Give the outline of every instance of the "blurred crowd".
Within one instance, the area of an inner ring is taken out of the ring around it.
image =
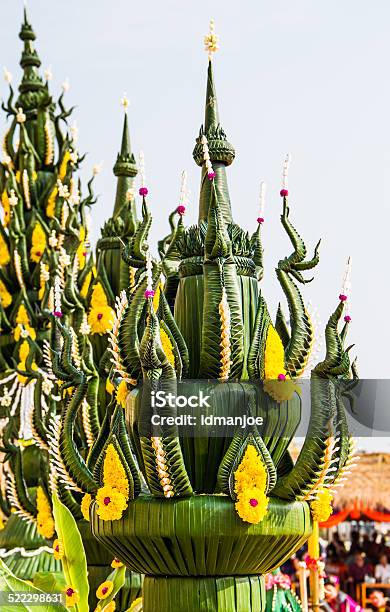
[[[348,547],[337,531],[334,532],[329,543],[322,542],[321,554],[325,562],[325,601],[321,609],[325,612],[357,612],[365,610],[375,610],[381,612],[390,612],[390,548],[387,543],[387,535],[380,535],[376,532],[361,534],[357,529],[350,532]],[[281,568],[283,573],[288,574],[293,582],[298,583],[297,574],[299,561],[304,560],[308,552],[305,546]],[[362,592],[361,586],[364,582],[366,584],[367,600],[362,608],[361,596]]]

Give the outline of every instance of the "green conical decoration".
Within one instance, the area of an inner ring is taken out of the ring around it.
[[[201,128],[193,153],[194,158],[197,164],[202,167],[201,186],[199,204],[199,222],[207,220],[210,203],[211,193],[211,188],[210,181],[207,174],[201,140],[204,134],[207,138],[210,158],[215,175],[214,183],[221,209],[226,223],[232,223],[232,213],[226,173],[226,167],[233,162],[235,155],[234,147],[228,142],[224,131],[220,124],[217,99],[214,81],[212,62],[210,58],[208,66],[204,124]]]
[[[115,204],[113,214],[114,217],[120,214],[126,202],[126,195],[133,186],[134,178],[137,174],[138,171],[134,156],[131,150],[130,136],[128,124],[128,115],[125,109],[122,140],[120,153],[118,153],[117,159],[113,169],[114,175],[118,177]]]

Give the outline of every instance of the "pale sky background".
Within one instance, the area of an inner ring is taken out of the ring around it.
[[[116,183],[111,171],[118,150],[122,126],[120,99],[126,90],[130,100],[129,118],[134,152],[144,149],[150,206],[154,215],[153,242],[168,232],[168,214],[178,203],[181,170],[188,169],[191,194],[186,223],[196,221],[200,170],[192,159],[193,143],[203,119],[207,58],[202,46],[210,17],[214,17],[221,47],[215,58],[215,76],[222,124],[236,150],[236,160],[227,171],[235,220],[252,232],[256,227],[260,179],[268,183],[264,230],[265,264],[264,291],[273,313],[282,295],[273,271],[277,262],[290,248],[279,222],[281,202],[279,195],[282,163],[287,151],[293,154],[289,180],[291,217],[310,249],[322,238],[321,261],[315,272],[315,281],[304,289],[304,295],[317,306],[323,323],[336,305],[347,255],[353,256],[351,342],[355,342],[361,378],[388,378],[389,315],[389,275],[387,267],[390,197],[390,2],[381,0],[371,3],[361,0],[328,0],[324,2],[301,0],[184,2],[177,0],[130,2],[123,0],[30,0],[27,11],[38,37],[36,46],[44,68],[50,65],[54,75],[50,90],[57,96],[64,78],[69,77],[71,88],[67,96],[68,105],[78,105],[75,114],[80,132],[80,151],[89,153],[82,173],[86,179],[94,163],[104,160],[104,169],[94,184],[100,199],[93,212],[94,236],[112,210]],[[1,0],[0,60],[12,73],[19,84],[21,43],[18,37],[22,15],[22,1]],[[0,97],[8,95],[5,82],[0,82]],[[0,128],[4,131],[3,114]]]

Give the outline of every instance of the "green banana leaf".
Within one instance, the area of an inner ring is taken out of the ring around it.
[[[4,598],[4,593],[12,593],[21,592],[31,594],[43,595],[45,592],[26,582],[16,577],[12,573],[2,560],[0,558],[0,592]],[[27,612],[65,612],[66,608],[60,604],[52,605],[36,605],[30,606],[26,603],[19,602],[16,604],[7,604],[2,601],[1,608],[2,612],[15,612],[15,606]]]
[[[68,508],[61,503],[56,494],[53,494],[53,511],[57,534],[63,545],[64,549],[64,555],[62,559],[63,570],[67,584],[71,585],[79,594],[80,600],[74,607],[77,612],[88,612],[89,608],[88,604],[89,586],[87,574],[87,563],[81,537],[75,520]]]

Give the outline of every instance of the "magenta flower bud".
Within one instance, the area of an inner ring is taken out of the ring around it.
[[[339,300],[343,302],[345,302],[347,300],[347,296],[344,294],[340,294],[339,296]]]
[[[260,224],[264,223],[264,218],[262,217],[258,217],[257,220],[258,224]]]
[[[180,215],[184,215],[186,209],[184,205],[179,205],[176,210],[176,212]]]
[[[139,195],[144,197],[148,194],[148,190],[147,187],[143,186],[139,189]]]
[[[53,315],[58,318],[62,318],[63,317],[63,313],[60,311],[55,311],[54,310]]]
[[[208,178],[210,181],[214,179],[216,175],[217,174],[213,171],[214,172],[209,172],[207,176],[208,176]]]
[[[344,318],[344,321],[347,323],[351,322],[351,317],[348,315],[347,314]]]
[[[153,298],[155,294],[154,290],[146,290],[144,293],[145,298]]]
[[[280,196],[283,197],[287,197],[289,192],[288,191],[287,189],[282,189],[280,192]]]
[[[280,381],[284,381],[286,380],[286,376],[285,375],[281,373],[281,374],[278,375],[278,380]]]

